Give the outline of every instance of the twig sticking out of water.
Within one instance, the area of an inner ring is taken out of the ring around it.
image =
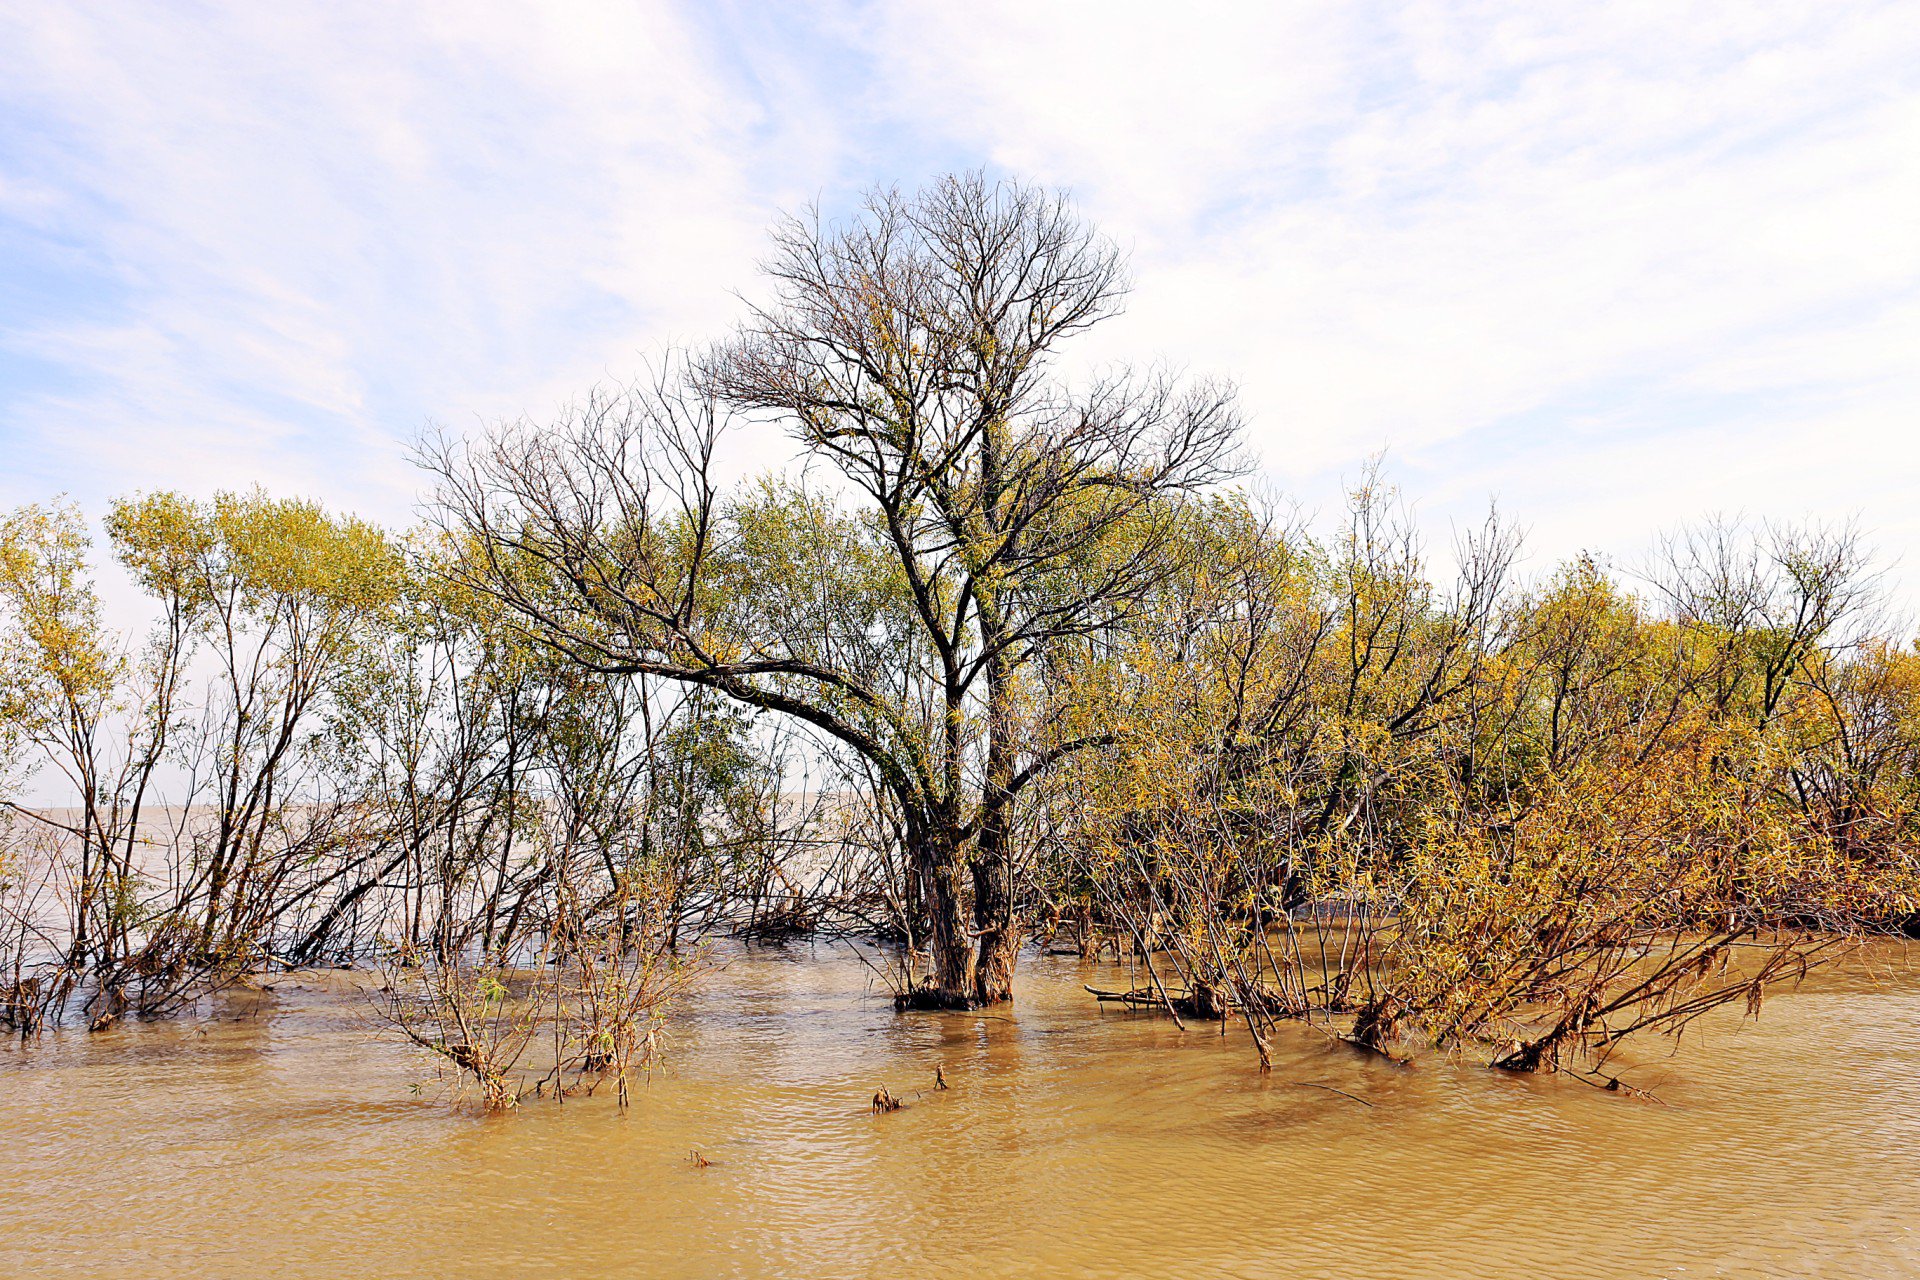
[[[1592,1086],[1606,1091],[1622,1093],[1629,1097],[1665,1106],[1669,1105],[1652,1092],[1630,1084],[1615,1076],[1609,1076],[1602,1073],[1591,1074],[1575,1071],[1568,1071],[1576,1078]]]
[[[1288,1083],[1299,1086],[1319,1089],[1339,1095],[1367,1107],[1372,1108],[1374,1104],[1365,1099],[1341,1089],[1331,1086],[1315,1082],[1293,1081]]]

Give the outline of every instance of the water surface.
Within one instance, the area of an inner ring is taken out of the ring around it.
[[[274,993],[230,998],[215,1019],[55,1035],[34,1050],[0,1048],[0,1275],[79,1277],[939,1277],[1062,1276],[1385,1277],[1916,1276],[1920,1262],[1920,974],[1894,949],[1770,1000],[1758,1025],[1720,1019],[1669,1055],[1662,1042],[1628,1074],[1666,1105],[1437,1059],[1398,1069],[1299,1028],[1283,1035],[1264,1077],[1243,1037],[1097,1007],[1079,985],[1125,982],[1125,975],[1050,956],[1024,967],[1015,1008],[974,1015],[896,1015],[845,951],[806,947],[736,955],[680,1008],[669,1060],[622,1114],[606,1097],[479,1117],[410,1090],[422,1060],[370,1033],[359,1001],[336,980],[281,978]],[[867,1099],[883,1084],[909,1104],[895,1115],[871,1116]],[[931,1091],[936,1063],[953,1087]]]

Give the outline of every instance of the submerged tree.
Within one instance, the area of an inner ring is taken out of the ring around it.
[[[1874,583],[1852,530],[1711,524],[1673,538],[1640,592],[1591,557],[1521,582],[1515,538],[1495,520],[1460,540],[1450,587],[1393,488],[1370,468],[1329,537],[1230,486],[1239,424],[1230,388],[1149,371],[1066,380],[1062,352],[1122,304],[1120,256],[1052,193],[970,175],[913,195],[877,191],[850,221],[790,220],[775,230],[768,298],[727,342],[671,361],[643,386],[593,394],[549,425],[517,424],[431,448],[438,526],[401,537],[303,501],[155,493],[113,505],[108,545],[147,598],[154,625],[132,645],[105,626],[81,513],[65,505],[0,514],[0,1024],[30,1035],[76,1013],[95,1026],[175,1011],[268,965],[388,961],[386,1015],[491,1103],[625,1082],[652,1059],[664,1010],[717,930],[761,938],[853,926],[902,943],[901,1004],[954,1009],[1007,999],[1021,942],[1060,930],[1141,960],[1148,981],[1099,995],[1188,1017],[1243,1019],[1262,1054],[1282,1022],[1306,1022],[1373,1049],[1474,1051],[1507,1068],[1601,1071],[1621,1041],[1760,994],[1863,930],[1920,927],[1920,653],[1871,612]],[[727,485],[716,464],[734,427],[787,434],[797,466]],[[28,801],[33,777],[71,797],[60,809]]]
[[[1149,984],[1100,996],[1193,1017],[1242,1017],[1265,1061],[1268,1035],[1281,1020],[1316,1022],[1371,1050],[1475,1048],[1506,1069],[1579,1071],[1598,1082],[1617,1047],[1644,1032],[1678,1033],[1695,1017],[1732,1002],[1757,1010],[1768,984],[1801,975],[1854,934],[1904,924],[1920,886],[1909,789],[1889,784],[1889,764],[1911,749],[1910,657],[1879,645],[1855,653],[1850,614],[1865,590],[1853,539],[1807,529],[1704,530],[1682,536],[1660,583],[1667,607],[1638,599],[1587,556],[1526,589],[1509,580],[1513,543],[1492,526],[1461,545],[1459,586],[1447,596],[1429,586],[1413,532],[1370,479],[1356,492],[1346,534],[1327,545],[1229,498],[1195,512],[1191,536],[1208,548],[1157,595],[1101,677],[1112,746],[1076,760],[1059,803],[1061,858],[1044,890],[1081,899],[1083,930],[1102,926],[1143,959]]]
[[[256,491],[197,503],[167,492],[116,503],[106,523],[115,555],[157,607],[158,617],[140,647],[128,651],[104,622],[88,568],[86,524],[72,508],[25,508],[0,521],[0,747],[17,768],[44,770],[63,784],[72,808],[31,807],[0,793],[12,835],[30,851],[14,879],[33,893],[0,892],[10,995],[0,1002],[0,1019],[29,1032],[57,1021],[73,1002],[99,1028],[124,1015],[170,1013],[271,958],[280,928],[327,880],[323,865],[342,844],[358,837],[343,803],[322,803],[312,792],[306,738],[353,652],[380,623],[395,558],[383,532],[359,520],[330,516],[314,503],[270,500]],[[158,780],[168,765],[186,774],[172,806],[160,804]],[[187,678],[196,659],[212,673],[201,689]]]
[[[1012,830],[1023,791],[1094,738],[1055,735],[1045,702],[1072,694],[1033,677],[1062,646],[1113,630],[1167,572],[1174,498],[1231,475],[1239,424],[1231,387],[1206,381],[1184,386],[1163,371],[1107,375],[1076,391],[1055,370],[1062,344],[1118,312],[1127,287],[1120,255],[1057,194],[973,175],[945,179],[914,196],[877,190],[847,224],[792,219],[777,227],[768,265],[775,300],[753,311],[736,337],[625,396],[594,398],[550,427],[506,426],[472,447],[445,444],[432,451],[444,518],[473,548],[469,580],[511,606],[534,634],[596,670],[662,676],[717,689],[750,706],[796,717],[872,768],[900,813],[910,873],[926,915],[933,974],[905,1000],[953,1008],[1007,999],[1018,945]],[[826,495],[784,479],[725,494],[714,477],[715,444],[740,418],[777,422],[835,481]]]

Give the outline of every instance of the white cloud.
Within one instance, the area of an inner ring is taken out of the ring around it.
[[[16,402],[5,428],[21,466],[9,489],[60,481],[91,495],[137,485],[266,483],[404,513],[413,485],[397,444],[431,415],[451,420],[545,408],[586,381],[631,367],[636,351],[666,332],[703,332],[731,313],[727,289],[745,276],[770,209],[751,170],[759,157],[744,144],[756,110],[709,74],[700,33],[667,6],[235,6],[190,23],[164,5],[99,12],[49,5],[0,32],[0,91],[20,114],[44,121],[35,181],[7,188],[5,212],[54,236],[83,239],[99,266],[99,312],[5,335],[13,351],[79,374],[78,385]]]
[[[772,209],[869,181],[913,180],[935,167],[983,163],[1074,188],[1090,213],[1134,250],[1140,285],[1131,314],[1099,340],[1101,354],[1159,355],[1242,377],[1264,461],[1280,482],[1322,502],[1365,453],[1387,445],[1437,521],[1499,494],[1547,552],[1638,546],[1656,526],[1718,507],[1789,516],[1854,511],[1920,574],[1920,522],[1906,496],[1920,484],[1920,368],[1920,28],[1904,3],[1290,3],[1188,7],[1114,3],[695,7],[645,3],[234,6],[185,20],[171,7],[18,6],[0,22],[0,104],[17,123],[0,180],[0,211],[95,295],[22,326],[0,316],[0,344],[67,376],[0,406],[0,437],[15,461],[0,501],[155,484],[269,483],[402,514],[413,485],[397,443],[430,416],[454,423],[551,405],[665,337],[700,338],[731,318]]]
[[[1231,367],[1243,380],[1266,463],[1285,483],[1325,492],[1331,473],[1388,444],[1427,482],[1448,490],[1497,488],[1524,518],[1549,490],[1575,504],[1538,523],[1552,551],[1643,536],[1650,518],[1726,504],[1734,475],[1757,502],[1789,515],[1860,505],[1898,550],[1920,544],[1901,494],[1920,480],[1913,312],[1920,286],[1920,30],[1903,4],[1420,4],[1393,6],[1264,5],[1205,9],[1004,5],[893,9],[875,44],[898,109],[1009,165],[1074,187],[1102,223],[1135,245],[1141,288],[1113,349],[1168,350],[1193,367]],[[1553,485],[1559,470],[1609,473],[1613,487]],[[1658,501],[1641,499],[1650,471],[1659,472]]]

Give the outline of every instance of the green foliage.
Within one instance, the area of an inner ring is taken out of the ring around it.
[[[6,779],[5,769],[32,769],[31,747],[86,741],[115,704],[125,672],[125,662],[115,653],[102,624],[100,603],[86,560],[91,543],[81,513],[71,504],[23,507],[0,519],[0,782]]]

